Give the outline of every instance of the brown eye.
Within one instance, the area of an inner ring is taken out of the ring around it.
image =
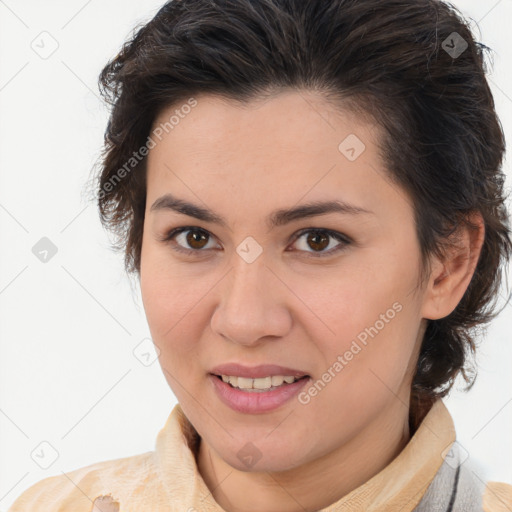
[[[310,229],[302,230],[298,235],[295,241],[300,240],[305,235],[309,235],[304,239],[306,243],[302,245],[306,247],[299,252],[307,252],[307,256],[318,257],[329,256],[342,250],[351,244],[351,239],[348,237],[339,233],[324,229]],[[325,250],[330,244],[330,240],[336,240],[340,243],[327,251]],[[313,249],[313,251],[307,250],[308,248]]]
[[[169,232],[166,236],[160,240],[164,242],[172,242],[173,249],[179,252],[183,252],[189,254],[199,254],[213,247],[207,247],[210,240],[210,234],[201,228],[188,226],[174,229]]]
[[[185,236],[185,240],[188,245],[193,249],[202,249],[206,245],[205,241],[208,242],[208,235],[204,231],[200,230],[188,230],[188,234]]]
[[[352,240],[347,236],[337,232],[318,228],[309,228],[301,231],[295,238],[295,243],[307,234],[305,247],[297,252],[313,257],[322,257],[332,255],[341,251],[351,244]],[[173,250],[194,256],[216,247],[208,247],[211,237],[210,233],[204,229],[192,226],[185,226],[187,227],[176,228],[172,230],[160,240],[164,242],[172,242]],[[331,244],[332,239],[340,242],[329,250],[326,250]]]
[[[321,251],[325,249],[329,244],[329,237],[324,234],[314,232],[309,234],[307,238],[307,242],[310,246],[316,250]]]

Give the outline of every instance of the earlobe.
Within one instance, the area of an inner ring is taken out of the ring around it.
[[[468,220],[474,227],[463,224],[451,238],[451,245],[446,249],[444,257],[440,259],[434,256],[431,273],[425,293],[422,314],[423,318],[435,320],[443,318],[451,314],[458,305],[469,285],[476,269],[485,237],[485,224],[480,213],[476,212],[468,216]]]

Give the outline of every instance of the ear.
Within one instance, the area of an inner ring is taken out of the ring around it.
[[[478,211],[468,216],[468,220],[477,227],[473,228],[463,225],[449,238],[453,245],[448,248],[445,255],[442,259],[433,256],[431,262],[431,274],[425,291],[421,317],[428,319],[441,319],[451,314],[462,298],[471,280],[477,265],[485,237],[485,226],[482,216]]]

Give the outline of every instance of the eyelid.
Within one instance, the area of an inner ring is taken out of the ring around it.
[[[300,237],[306,233],[313,232],[317,232],[324,233],[328,236],[338,241],[342,246],[325,252],[303,251],[297,251],[307,254],[307,257],[320,258],[340,253],[349,245],[354,243],[352,238],[340,232],[326,228],[314,227],[308,227],[297,231],[293,236],[292,244],[296,242]],[[206,229],[198,226],[189,226],[191,225],[174,228],[169,231],[163,236],[157,239],[162,242],[172,242],[175,237],[184,232],[191,231],[197,231],[206,233],[210,237],[217,238]],[[174,243],[173,250],[183,253],[196,256],[213,249],[186,249]]]

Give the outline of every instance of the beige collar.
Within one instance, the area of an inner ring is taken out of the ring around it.
[[[454,426],[451,416],[442,400],[438,399],[423,420],[409,442],[399,455],[381,471],[365,483],[335,503],[323,509],[322,512],[333,512],[341,510],[348,512],[394,511],[411,512],[420,501],[428,486],[443,463],[443,456],[456,438]],[[198,470],[195,457],[199,436],[185,415],[180,405],[176,403],[164,427],[158,434],[155,453],[156,460],[161,479],[164,483],[170,500],[174,503],[183,503],[184,510],[191,508],[207,512],[224,512],[220,505],[215,501]]]

